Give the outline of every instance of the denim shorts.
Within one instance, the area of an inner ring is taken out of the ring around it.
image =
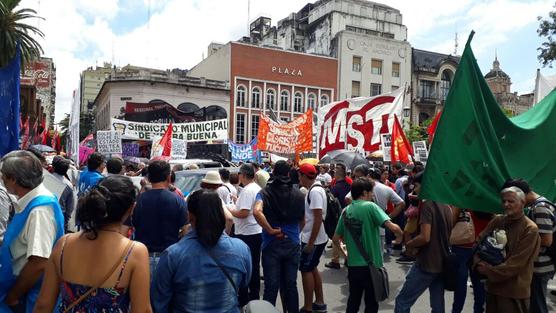
[[[318,265],[321,257],[324,251],[326,243],[315,245],[312,252],[308,254],[302,251],[307,244],[306,243],[302,243],[299,269],[302,272],[312,272]]]

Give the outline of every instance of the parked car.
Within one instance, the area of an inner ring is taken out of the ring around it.
[[[205,177],[206,173],[211,170],[218,170],[221,168],[202,168],[204,169],[188,170],[180,171],[176,172],[176,180],[174,184],[177,187],[185,194],[188,194],[199,189],[200,189],[201,180]],[[232,174],[239,172],[239,167],[226,167]]]

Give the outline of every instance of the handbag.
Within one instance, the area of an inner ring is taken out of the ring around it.
[[[68,306],[63,312],[64,313],[70,312],[73,308],[86,299],[106,282],[118,268],[121,263],[125,258],[129,250],[134,242],[130,240],[126,247],[123,251],[121,256],[113,266],[111,269],[100,282],[93,287],[89,288],[87,292],[82,295]]]
[[[450,291],[455,291],[457,282],[458,257],[451,251],[448,238],[443,237],[445,236],[440,236],[440,241],[441,245],[444,249],[443,254],[443,269],[442,274],[444,289]],[[439,212],[440,208],[436,202],[432,201],[433,204],[437,212],[435,215],[436,219],[436,223],[441,226],[445,233],[447,233],[446,225]]]
[[[389,279],[387,270],[383,267],[377,267],[373,264],[372,260],[364,249],[361,242],[360,237],[355,235],[355,231],[351,223],[349,223],[346,217],[346,209],[342,214],[345,228],[347,229],[354,241],[356,245],[359,252],[365,260],[368,265],[370,271],[371,281],[372,282],[375,299],[378,303],[385,300],[389,297]]]
[[[473,243],[475,240],[475,232],[474,225],[472,221],[470,213],[466,211],[461,211],[457,222],[454,226],[451,233],[450,238],[450,242],[449,240],[450,245],[463,245]]]

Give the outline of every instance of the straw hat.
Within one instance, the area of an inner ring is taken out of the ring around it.
[[[215,185],[219,185],[223,184],[223,182],[218,171],[208,171],[205,176],[201,181],[203,183]]]

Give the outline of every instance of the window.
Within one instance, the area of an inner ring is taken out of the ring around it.
[[[425,80],[421,80],[420,83],[419,96],[425,99],[435,99],[436,97],[435,84],[433,81]]]
[[[329,99],[328,95],[324,94],[322,95],[321,96],[320,101],[320,105],[321,107],[327,105],[328,105],[329,101]]]
[[[400,63],[392,63],[392,77],[398,77],[399,79],[400,75]]]
[[[274,89],[269,89],[267,90],[266,99],[266,105],[267,109],[273,110],[277,109],[275,107],[275,101],[276,97]]]
[[[284,90],[285,91],[281,91],[280,102],[280,110],[283,111],[289,111],[289,95],[288,91]]]
[[[361,57],[355,56],[353,56],[352,66],[352,70],[355,72],[360,72],[361,70]]]
[[[245,107],[245,102],[246,98],[245,96],[246,92],[246,88],[242,85],[240,85],[237,87],[236,98],[236,105],[240,107]]]
[[[382,60],[374,59],[372,59],[371,64],[371,73],[377,75],[382,75]]]
[[[240,113],[236,114],[236,142],[239,143],[244,143],[245,141],[245,114],[241,114]]]
[[[251,139],[257,137],[259,125],[259,115],[252,115],[251,118]]]
[[[252,88],[252,92],[251,107],[254,108],[260,108],[260,104],[261,92],[260,88],[257,87],[253,87],[255,88]]]
[[[381,84],[377,84],[371,83],[371,91],[370,89],[371,96],[376,96],[381,94],[382,92],[382,86]]]
[[[301,93],[300,92],[296,92],[294,96],[294,112],[303,112],[303,97]]]
[[[290,120],[288,117],[281,117],[280,119],[284,122],[288,123]]]
[[[352,81],[352,92],[351,96],[354,97],[359,97],[360,95],[360,82],[358,81]]]
[[[392,85],[391,87],[391,91],[394,91],[398,89],[400,87],[398,86]]]
[[[444,70],[442,74],[441,80],[441,84],[440,86],[441,90],[441,94],[442,100],[446,100],[446,98],[449,92],[449,90],[451,86],[451,80],[452,74],[451,76],[451,71],[447,70]]]
[[[310,93],[309,95],[308,93],[307,105],[308,103],[308,108],[310,108],[314,111],[318,109],[316,106],[316,95],[314,93]]]

